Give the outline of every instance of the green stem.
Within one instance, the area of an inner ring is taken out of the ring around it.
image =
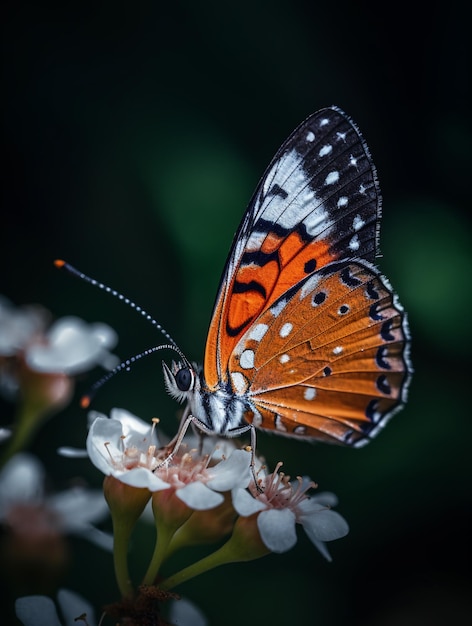
[[[156,544],[152,558],[146,573],[143,579],[143,585],[150,585],[154,584],[162,564],[168,554],[168,547],[175,533],[176,528],[157,522],[157,539]]]
[[[114,542],[113,551],[115,573],[116,581],[122,597],[129,597],[133,595],[134,591],[130,577],[128,567],[128,559],[127,557],[129,540],[134,525],[120,520],[113,519]]]
[[[257,525],[257,516],[256,514],[246,518],[240,517],[236,520],[233,530],[233,533],[226,543],[213,553],[203,558],[199,561],[183,569],[163,581],[159,586],[166,590],[171,589],[177,585],[187,581],[196,576],[222,565],[230,563],[255,560],[264,556],[270,552],[261,540]]]
[[[192,578],[217,567],[228,563],[240,561],[247,559],[240,555],[234,545],[231,537],[224,545],[214,552],[164,580],[159,586],[166,590],[170,589]]]
[[[33,436],[38,429],[42,422],[42,410],[35,411],[29,410],[23,407],[19,411],[17,416],[14,421],[15,425],[12,436],[1,456],[0,467],[3,467],[10,458],[20,451],[27,447]]]

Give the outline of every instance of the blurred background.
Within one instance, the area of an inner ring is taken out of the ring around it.
[[[124,358],[162,341],[149,324],[117,301],[54,269],[52,260],[61,257],[130,297],[157,317],[191,359],[201,360],[215,294],[231,240],[260,176],[284,138],[312,111],[336,103],[356,120],[374,156],[384,197],[380,268],[390,279],[409,315],[413,340],[412,355],[415,371],[408,404],[373,444],[360,450],[341,449],[259,435],[258,448],[272,466],[281,459],[288,474],[307,474],[340,499],[339,510],[350,523],[350,535],[330,545],[333,563],[326,563],[300,532],[298,546],[289,553],[213,571],[178,589],[204,611],[211,626],[242,624],[353,625],[381,626],[462,623],[470,609],[470,441],[472,433],[470,403],[471,210],[470,175],[471,120],[469,35],[464,3],[458,1],[425,3],[416,11],[411,3],[335,2],[175,2],[94,3],[89,9],[77,2],[60,4],[11,1],[3,12],[3,199],[0,254],[1,292],[18,305],[38,302],[57,316],[76,314],[88,321],[107,321],[121,337],[116,352]],[[109,383],[96,398],[94,408],[107,413],[117,405],[147,420],[157,415],[169,434],[174,433],[177,406],[164,391],[159,354]],[[44,426],[31,447],[50,471],[52,488],[61,489],[80,476],[93,486],[101,486],[101,475],[87,462],[57,458],[58,445],[84,446],[87,419],[76,401]],[[76,590],[98,605],[117,599],[111,558],[78,539],[72,542],[72,559],[63,586]],[[133,569],[152,552],[152,530],[144,526],[134,537]],[[77,399],[95,379],[95,372],[79,381]],[[10,420],[11,406],[2,402],[2,426]]]

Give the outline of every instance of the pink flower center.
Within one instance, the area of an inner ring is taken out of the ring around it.
[[[194,482],[200,482],[205,483],[213,477],[208,469],[210,458],[208,454],[200,458],[194,456],[196,451],[192,450],[182,454],[180,453],[172,458],[171,463],[162,465],[155,473],[164,481],[170,484],[175,488],[180,488],[187,484]]]
[[[263,502],[267,508],[281,509],[286,508],[295,509],[301,501],[307,499],[307,491],[317,487],[316,483],[310,482],[304,485],[301,477],[297,477],[298,485],[294,486],[290,481],[290,476],[286,475],[282,472],[279,472],[282,462],[279,462],[274,471],[261,479],[260,484],[261,492],[258,491],[254,483],[250,484],[249,488],[253,496]]]

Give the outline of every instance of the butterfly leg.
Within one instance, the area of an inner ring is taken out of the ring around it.
[[[164,449],[167,454],[164,459],[156,468],[157,469],[170,463],[180,447],[190,425],[194,425],[200,434],[206,434],[213,437],[215,435],[214,431],[210,429],[200,420],[189,412],[188,406],[185,410],[180,422],[179,428],[176,435]]]
[[[180,447],[190,425],[192,424],[200,434],[205,434],[211,436],[215,436],[215,432],[211,429],[199,419],[191,414],[187,406],[182,416],[177,434],[165,448],[166,451],[170,450],[165,459],[155,468],[157,469],[170,463]],[[258,482],[255,470],[256,431],[255,427],[251,424],[247,424],[227,432],[227,437],[232,438],[237,437],[250,430],[251,443],[250,448],[251,456],[250,467],[255,486],[259,492],[263,491]]]
[[[226,436],[231,438],[240,436],[242,434],[250,430],[250,435],[251,443],[250,448],[251,456],[250,467],[255,486],[259,493],[263,493],[263,490],[258,482],[255,470],[255,462],[256,440],[256,428],[251,424],[246,424],[242,426],[228,431],[227,430]]]

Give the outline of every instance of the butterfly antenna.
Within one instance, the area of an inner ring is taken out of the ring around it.
[[[67,262],[63,260],[57,259],[53,262],[57,268],[62,269],[74,276],[99,289],[108,293],[122,301],[128,306],[140,314],[158,330],[163,334],[166,339],[173,346],[167,346],[170,348],[175,350],[184,360],[187,364],[188,361],[179,349],[175,341],[163,327],[149,314],[141,307],[119,292],[96,280],[83,273]]]
[[[93,384],[87,394],[82,397],[80,403],[83,408],[87,408],[99,389],[113,377],[120,372],[130,370],[132,365],[138,360],[142,358],[164,349],[168,349],[172,350],[178,354],[185,364],[190,365],[190,363],[168,332],[149,314],[141,307],[122,294],[102,283],[84,274],[68,263],[62,260],[55,260],[54,264],[57,268],[66,270],[67,272],[99,289],[111,294],[139,313],[156,328],[162,333],[168,342],[148,349],[122,362],[112,370],[108,372]]]
[[[186,358],[176,346],[172,344],[162,344],[148,349],[122,362],[95,382],[90,388],[88,393],[81,397],[80,403],[81,407],[85,409],[88,408],[93,398],[101,387],[117,374],[123,371],[130,371],[132,365],[137,361],[142,358],[164,349],[170,349],[175,351],[187,362],[188,362]]]

